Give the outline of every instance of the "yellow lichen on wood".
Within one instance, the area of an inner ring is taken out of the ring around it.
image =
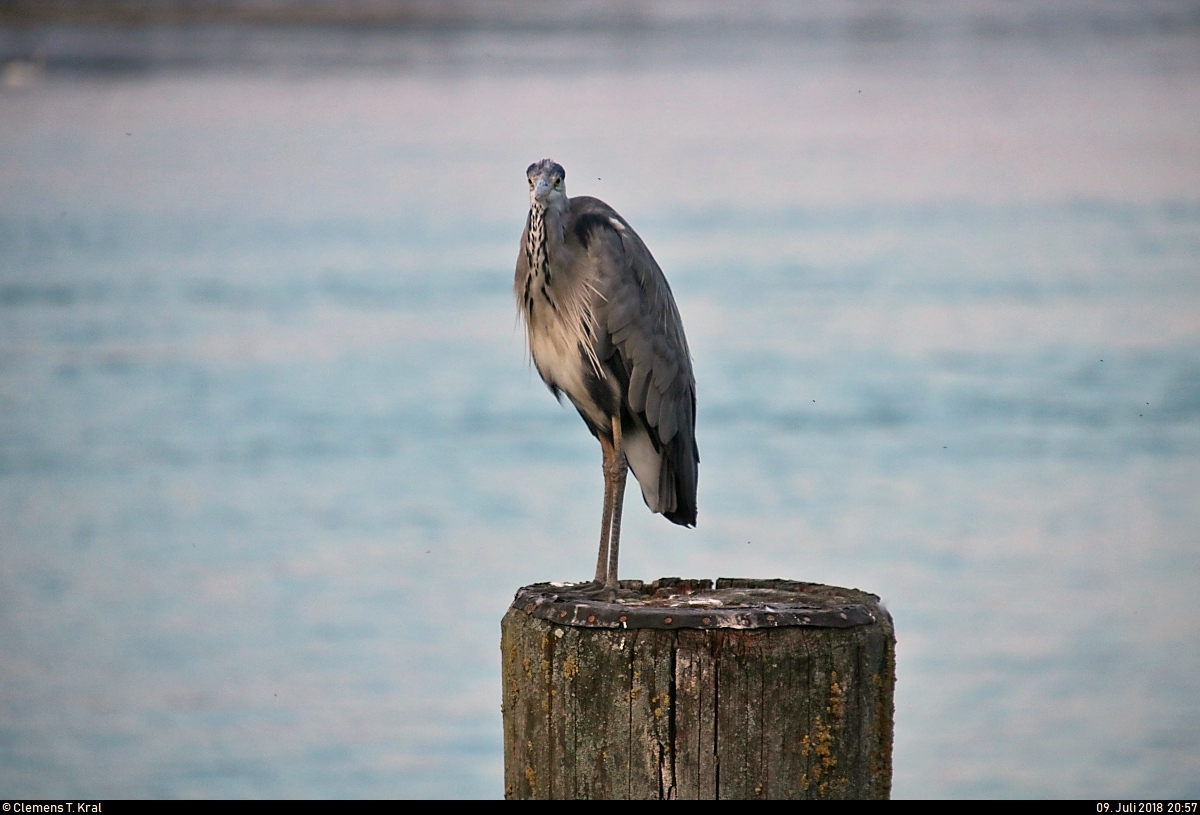
[[[833,753],[833,737],[831,729],[819,716],[815,718],[814,727],[816,739],[815,744],[811,743],[807,735],[804,737],[805,751],[818,759],[818,763],[812,767],[812,781],[817,782],[828,772],[837,766],[837,760]]]
[[[831,671],[830,680],[830,702],[827,710],[835,721],[840,721],[844,714],[843,690],[841,686],[838,682],[837,671]]]

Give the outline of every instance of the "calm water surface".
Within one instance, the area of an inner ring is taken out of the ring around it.
[[[882,595],[898,624],[895,796],[1199,796],[1200,779],[1200,36],[1170,29],[1148,33],[865,41],[763,35],[653,42],[568,34],[464,34],[441,43],[399,34],[369,38],[367,51],[404,58],[307,65],[294,52],[344,35],[272,34],[287,60],[230,68],[10,71],[0,99],[0,790],[13,797],[501,796],[498,622],[518,585],[590,575],[601,499],[600,453],[573,411],[557,406],[527,364],[510,291],[530,161],[549,155],[566,165],[570,193],[602,196],[634,223],[672,280],[696,361],[701,458],[700,527],[683,531],[646,512],[631,489],[622,556],[624,576],[778,576],[862,587]]]

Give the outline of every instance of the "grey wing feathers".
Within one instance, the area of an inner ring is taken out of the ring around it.
[[[571,200],[573,222],[586,225],[591,234],[578,234],[597,264],[597,287],[602,297],[596,309],[597,327],[608,334],[615,358],[610,362],[626,383],[626,399],[630,413],[647,425],[653,444],[662,456],[659,491],[664,516],[676,523],[694,525],[698,455],[694,437],[695,413],[695,382],[682,323],[666,278],[637,233],[611,208],[596,199],[584,197]]]

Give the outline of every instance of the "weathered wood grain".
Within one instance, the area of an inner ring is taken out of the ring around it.
[[[629,799],[667,799],[677,797],[674,770],[672,719],[673,702],[674,638],[673,632],[649,629],[635,630],[630,697],[630,742]]]

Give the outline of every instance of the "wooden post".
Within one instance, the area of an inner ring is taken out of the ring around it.
[[[540,584],[520,590],[502,622],[503,700],[506,798],[520,799],[679,799],[887,798],[890,794],[895,642],[891,618],[875,596],[856,590],[778,580],[722,579],[716,582],[665,578],[647,586],[638,581],[622,581],[622,595],[613,603],[590,600],[568,587]]]

